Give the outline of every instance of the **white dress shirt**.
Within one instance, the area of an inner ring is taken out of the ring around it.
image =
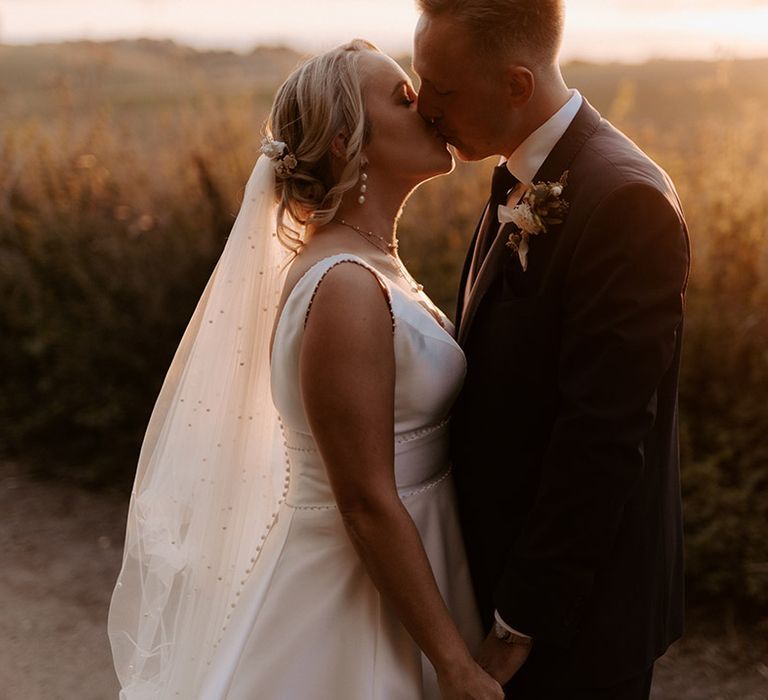
[[[507,205],[511,202],[518,203],[527,189],[533,184],[532,180],[572,122],[582,105],[583,99],[578,90],[570,90],[571,97],[560,110],[526,138],[523,142],[510,156],[506,163],[508,169],[520,182],[508,197]],[[528,636],[507,625],[496,610],[495,617],[497,622],[509,631],[524,637]],[[505,161],[502,157],[500,164]]]
[[[532,184],[533,179],[572,122],[582,105],[583,99],[578,90],[571,90],[569,100],[548,120],[528,136],[510,156],[506,163],[509,170],[520,182],[519,186],[509,195],[512,200],[517,189],[523,191]],[[504,162],[502,157],[500,163]]]

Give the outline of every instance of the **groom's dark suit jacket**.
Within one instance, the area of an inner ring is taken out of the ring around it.
[[[502,227],[481,269],[467,307],[461,314],[467,274],[477,234],[467,257],[459,297],[457,325],[468,363],[467,377],[452,418],[452,457],[468,554],[484,621],[489,628],[495,607],[508,624],[536,640],[523,673],[541,686],[604,687],[644,672],[683,631],[683,558],[679,472],[677,399],[685,291],[689,266],[689,242],[680,203],[669,177],[585,101],[574,120],[533,181],[555,181],[570,171],[563,197],[571,206],[564,222],[531,239],[527,272],[505,244],[512,225]]]

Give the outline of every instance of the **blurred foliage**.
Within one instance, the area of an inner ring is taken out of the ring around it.
[[[259,144],[261,127],[275,86],[300,57],[284,49],[259,49],[245,56],[226,52],[199,52],[167,42],[143,41],[0,48],[0,423],[0,452],[34,466],[37,473],[99,486],[129,488],[148,416],[181,334],[226,239]],[[768,258],[768,136],[768,61],[655,62],[639,66],[572,64],[565,69],[568,80],[670,172],[681,194],[692,233],[693,254],[680,399],[689,590],[693,595],[768,606]],[[452,314],[461,262],[485,196],[491,162],[459,166],[452,176],[427,183],[409,200],[401,224],[403,257],[437,303]]]

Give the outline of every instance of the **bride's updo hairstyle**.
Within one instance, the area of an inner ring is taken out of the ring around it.
[[[276,171],[277,231],[281,243],[296,253],[303,246],[303,239],[300,229],[309,224],[318,226],[329,222],[335,215],[344,194],[358,183],[363,149],[370,139],[370,124],[364,105],[359,65],[359,60],[364,51],[380,52],[378,48],[367,41],[358,39],[309,60],[291,74],[278,91],[265,129],[267,138],[284,142],[289,153],[296,157],[297,165],[288,172]],[[341,132],[347,136],[345,164],[340,174],[334,174],[330,150],[333,140]]]

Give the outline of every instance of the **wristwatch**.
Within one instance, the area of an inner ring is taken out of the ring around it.
[[[508,644],[528,647],[532,645],[532,638],[519,635],[512,632],[507,629],[497,621],[494,624],[493,630],[496,638]]]

